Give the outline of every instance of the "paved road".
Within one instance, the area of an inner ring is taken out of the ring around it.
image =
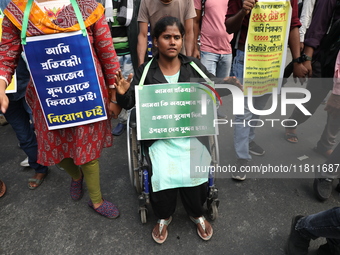
[[[117,204],[121,212],[121,216],[114,220],[107,219],[97,214],[88,207],[86,203],[89,199],[87,192],[81,201],[73,202],[69,196],[70,176],[53,166],[50,174],[38,190],[31,191],[27,187],[27,179],[33,175],[32,169],[19,167],[19,163],[26,157],[18,147],[16,137],[10,126],[0,126],[0,176],[7,184],[8,192],[0,201],[0,254],[181,254],[279,255],[284,254],[283,247],[289,231],[291,216],[298,214],[309,214],[340,205],[338,194],[334,191],[331,198],[323,203],[318,202],[313,195],[311,175],[303,175],[304,178],[293,178],[289,175],[284,178],[250,178],[243,182],[235,182],[226,174],[218,175],[216,179],[221,203],[219,209],[219,218],[213,222],[214,236],[209,242],[204,242],[198,237],[193,224],[188,218],[180,202],[169,229],[169,239],[162,245],[156,244],[151,237],[151,231],[156,221],[150,208],[147,224],[141,224],[137,210],[137,195],[129,181],[126,151],[126,134],[116,138],[114,146],[104,150],[100,160],[101,170],[102,191],[105,198]],[[283,129],[280,124],[271,127],[267,125],[257,129],[256,141],[266,149],[266,156],[253,158],[253,165],[262,165],[282,166],[307,164],[316,166],[325,160],[312,150],[319,138],[326,118],[325,113],[321,106],[316,114],[298,129],[299,144],[291,144],[283,140]],[[221,125],[219,138],[221,166],[233,165],[235,159],[232,142],[232,128],[228,125]],[[227,96],[221,109],[231,117],[231,99]],[[315,254],[315,248],[326,240],[320,239],[311,243],[311,254]],[[285,119],[276,112],[272,118]],[[302,161],[297,158],[304,155],[309,157]]]

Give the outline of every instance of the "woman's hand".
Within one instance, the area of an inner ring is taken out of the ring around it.
[[[122,107],[118,104],[113,102],[117,102],[116,101],[111,99],[109,103],[109,112],[111,116],[115,119],[117,119],[119,114],[120,114]]]
[[[230,76],[232,77],[228,77],[224,78],[224,81],[229,84],[235,85],[236,86],[243,91],[243,86],[240,82],[235,76]]]
[[[0,79],[0,111],[3,113],[5,113],[7,109],[9,104],[9,100],[7,96],[5,91],[6,89],[6,84],[4,80]]]
[[[126,93],[130,86],[131,81],[133,77],[133,75],[134,74],[130,73],[127,79],[124,78],[122,74],[121,70],[118,70],[115,75],[116,83],[114,83],[115,86],[118,94],[123,95]]]

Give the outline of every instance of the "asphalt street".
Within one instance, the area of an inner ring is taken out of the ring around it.
[[[0,177],[7,185],[7,193],[0,201],[0,254],[176,254],[279,255],[284,253],[283,247],[288,235],[292,216],[298,214],[311,214],[340,205],[339,195],[335,190],[330,199],[323,203],[316,200],[312,188],[314,172],[305,170],[306,166],[311,169],[324,162],[324,158],[312,150],[321,135],[326,119],[322,104],[314,115],[298,128],[299,144],[290,144],[283,139],[284,129],[279,121],[273,126],[265,122],[263,127],[257,128],[255,141],[267,151],[263,157],[253,157],[252,166],[275,166],[288,167],[297,169],[296,173],[276,175],[258,175],[254,178],[248,178],[242,182],[233,181],[228,173],[220,173],[216,175],[216,183],[219,190],[220,205],[218,209],[219,217],[213,222],[214,234],[210,241],[205,242],[198,237],[195,226],[188,218],[180,202],[169,228],[169,235],[167,241],[161,245],[156,244],[151,237],[151,232],[156,220],[150,207],[146,224],[142,224],[138,212],[137,193],[129,182],[126,133],[116,138],[113,147],[104,150],[100,159],[102,191],[104,198],[115,203],[119,207],[121,215],[118,219],[110,220],[97,214],[87,206],[88,196],[87,191],[81,201],[73,202],[69,195],[70,176],[52,165],[49,175],[38,189],[32,191],[27,188],[27,181],[33,174],[33,169],[20,167],[20,162],[25,158],[25,154],[18,146],[18,142],[10,125],[0,126]],[[219,143],[220,165],[226,167],[234,165],[235,161],[232,126],[228,123],[220,125]],[[230,96],[224,98],[222,111],[228,115],[228,122],[232,119],[232,102]],[[315,254],[316,247],[325,242],[323,238],[311,242],[310,254]],[[273,115],[262,119],[276,118],[282,120],[289,116],[281,116],[279,110]],[[298,174],[302,168],[305,172]],[[287,112],[291,113],[291,106]]]

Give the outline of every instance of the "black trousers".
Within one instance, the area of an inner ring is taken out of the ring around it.
[[[204,211],[203,206],[207,198],[207,182],[198,186],[192,187],[187,187],[171,189],[164,190],[156,192],[151,191],[150,194],[151,204],[154,212],[156,216],[160,219],[164,219],[168,218],[175,212],[177,201],[177,196],[179,191],[182,203],[188,215],[194,217],[198,217],[202,216]]]

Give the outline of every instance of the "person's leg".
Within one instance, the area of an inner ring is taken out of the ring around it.
[[[206,201],[207,197],[207,182],[198,186],[192,187],[188,187],[180,188],[179,190],[182,202],[185,209],[190,218],[196,223],[199,232],[202,237],[206,238],[211,236],[213,232],[212,228],[210,224],[203,216],[204,211],[203,206]],[[201,217],[201,223],[198,222]]]
[[[160,219],[164,219],[168,218],[175,212],[176,206],[177,196],[178,190],[176,189],[166,189],[168,190],[164,190],[156,192],[150,192],[150,197],[151,205],[153,209],[155,216]]]
[[[216,54],[208,52],[201,51],[201,63],[206,67],[208,71],[216,76],[216,66],[218,62],[219,58],[218,54]]]
[[[307,239],[312,239],[314,240],[320,237],[325,237],[327,240],[329,246],[332,253],[329,255],[336,254],[340,253],[333,253],[333,251],[339,252],[340,250],[340,207],[334,207],[334,208],[311,215],[304,217],[297,221],[295,228],[299,234]]]
[[[64,158],[58,165],[64,169],[74,180],[79,180],[82,176],[79,166],[75,165],[73,159],[69,158]]]
[[[95,208],[99,207],[102,203],[103,199],[102,198],[102,194],[100,188],[100,175],[99,160],[95,159],[81,166],[82,171],[84,175],[85,180],[89,193],[90,198]]]
[[[38,148],[37,143],[36,136],[34,132],[33,127],[30,122],[30,117],[24,107],[25,101],[24,97],[18,101],[11,101],[7,110],[5,114],[6,119],[11,125],[20,143],[20,147],[21,147],[28,157],[29,161],[29,165],[35,170],[35,175],[31,179],[39,180],[30,182],[29,181],[29,186],[33,188],[37,187],[42,183],[39,181],[44,179],[48,172],[48,167],[41,165],[37,163]]]
[[[271,94],[265,94],[265,95],[258,97],[253,97],[252,103],[253,101],[253,107],[257,110],[263,110],[265,107],[268,101],[271,96]],[[260,116],[255,114],[252,114],[251,122],[250,125],[251,125],[249,133],[249,143],[254,143],[255,133],[255,129],[258,124],[258,120],[257,122],[256,120],[260,119]],[[260,146],[256,145],[256,149],[254,145],[254,149],[256,150],[251,154],[258,155],[263,155],[265,152]]]
[[[249,138],[251,128],[248,124],[248,121],[252,119],[253,115],[249,110],[247,103],[247,98],[245,98],[244,109],[244,115],[235,115],[235,119],[233,123],[234,129],[234,146],[237,158],[242,159],[251,160],[251,157],[249,153],[249,148],[250,136]]]
[[[333,147],[336,143],[336,141],[335,140],[340,129],[340,117],[336,117],[336,118],[333,117],[328,114],[327,117],[327,121],[320,139],[317,144],[316,151],[317,151],[326,157],[329,157],[333,151]]]
[[[319,200],[324,201],[328,199],[331,195],[333,187],[332,183],[334,179],[339,177],[339,172],[340,172],[339,168],[340,150],[340,145],[339,143],[333,152],[330,156],[325,162],[325,163],[318,166],[319,168],[313,183],[313,189],[316,196]],[[340,190],[340,184],[338,184],[337,190]]]
[[[90,199],[88,205],[92,208],[98,213],[106,217],[111,218],[118,218],[119,214],[118,208],[113,204],[103,199],[100,188],[99,161],[98,159],[93,160],[80,166],[75,165],[73,159],[67,158],[62,160],[59,164],[71,176],[73,181],[82,180],[82,174],[86,182],[89,193]],[[82,189],[82,185],[78,188]],[[72,182],[71,184],[71,191],[72,189]],[[82,190],[79,191],[82,192]]]
[[[176,208],[177,198],[178,189],[172,189],[164,190],[156,192],[153,192],[151,187],[150,197],[151,205],[153,209],[155,216],[160,220],[165,220],[165,222],[170,220],[172,215],[175,211]],[[160,228],[160,222],[159,220],[153,229],[152,234],[155,240],[161,240],[157,242],[163,242],[164,238],[165,240],[167,235],[167,230],[168,224],[164,224],[164,226]]]
[[[220,78],[224,78],[230,76],[230,72],[232,63],[232,54],[221,54],[217,63],[216,70],[216,77]]]
[[[82,198],[83,194],[83,175],[79,167],[80,166],[75,165],[73,159],[69,158],[65,158],[57,165],[60,167],[65,170],[72,177],[70,189],[70,195],[73,200],[79,200]]]
[[[311,95],[311,99],[307,102],[302,105],[313,115],[316,110],[322,102],[329,92],[330,88],[322,83],[320,79],[321,75],[321,67],[319,62],[315,61],[313,64],[313,75],[308,81],[306,89],[310,91]],[[306,115],[302,112],[296,106],[291,115],[288,119],[294,119],[299,125],[303,123],[308,119],[309,119],[310,115]],[[286,135],[288,133],[296,134],[296,126],[291,128],[285,128]],[[297,142],[297,137],[293,137],[288,139],[291,142]],[[284,124],[292,126],[296,123],[288,121]],[[322,80],[325,81],[331,81],[329,80]]]
[[[125,78],[126,80],[131,72],[133,75],[134,71],[131,56],[130,54],[126,54],[128,55],[118,56],[118,57],[120,64],[120,65],[124,79]],[[120,114],[118,115],[119,123],[113,128],[112,133],[112,134],[116,136],[121,136],[119,135],[123,134],[126,129],[127,116],[128,116],[127,110],[123,109],[122,109]]]
[[[199,217],[203,215],[204,211],[203,206],[206,201],[207,197],[207,183],[204,183],[198,186],[180,188],[179,190],[182,202],[183,205],[188,215],[194,217]]]

